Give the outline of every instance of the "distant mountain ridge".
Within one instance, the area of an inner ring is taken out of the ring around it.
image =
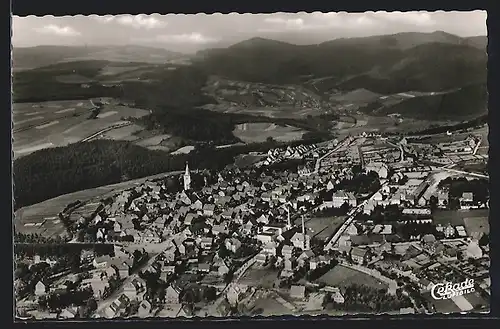
[[[352,90],[364,88],[377,93],[388,94],[413,90],[418,91],[443,91],[486,81],[486,72],[487,54],[485,50],[487,39],[482,37],[464,38],[443,32],[432,33],[402,33],[391,35],[344,39],[338,39],[314,45],[294,45],[289,43],[261,38],[253,38],[233,45],[227,48],[212,49],[199,52],[193,60],[195,64],[212,74],[243,81],[283,84],[292,83],[303,83],[304,77],[323,80],[314,87],[320,91],[338,90]]]

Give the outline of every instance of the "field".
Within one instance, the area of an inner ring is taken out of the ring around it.
[[[104,106],[96,119],[89,119],[90,111],[93,107],[90,101],[56,101],[36,104],[26,103],[14,104],[13,120],[14,124],[14,141],[13,146],[15,158],[43,148],[63,146],[80,141],[107,128],[124,122],[122,117],[140,117],[150,113],[145,110],[112,104]],[[120,128],[120,132],[116,133],[118,139],[129,139],[133,132],[137,131],[138,125],[128,129]],[[104,135],[108,138],[113,138],[113,131],[109,129]]]
[[[337,230],[341,226],[345,219],[342,215],[337,217],[324,217],[312,218],[305,222],[305,226],[308,233],[314,237],[324,241],[328,240]],[[295,225],[301,225],[301,218],[295,220]]]
[[[253,314],[257,315],[266,316],[271,316],[290,315],[291,311],[275,299],[271,297],[267,297],[265,298],[261,298],[257,299],[254,303]]]
[[[238,282],[250,286],[265,288],[273,288],[273,287],[278,275],[278,271],[268,268],[262,268],[255,265],[248,269]]]
[[[430,293],[425,293],[424,297],[433,304],[436,310],[436,312],[441,313],[447,314],[450,313],[457,313],[461,312],[461,310],[455,303],[455,302],[450,299],[437,300],[433,299],[430,295]]]
[[[345,287],[353,284],[369,286],[375,288],[382,288],[387,289],[388,287],[386,284],[380,281],[373,277],[355,270],[345,267],[341,265],[338,265],[317,280],[318,281],[330,286]]]
[[[166,176],[170,174],[178,174],[181,172],[173,172],[171,173],[164,173],[125,182],[77,192],[60,196],[37,204],[19,209],[14,216],[15,231],[28,234],[33,233],[37,233],[48,237],[57,235],[66,231],[61,223],[57,221],[59,212],[63,210],[67,205],[78,200],[83,202],[91,200],[97,200],[114,194],[126,189],[143,184],[146,181]]]
[[[354,126],[350,124],[338,124],[337,128],[339,136],[358,135],[363,133],[376,132],[384,133],[393,132],[400,132],[402,133],[424,129],[426,127],[430,127],[431,124],[448,124],[448,122],[424,121],[425,120],[408,119],[404,118],[402,122],[398,122],[398,119],[385,116],[356,115],[357,122]]]
[[[264,115],[270,117],[302,118],[308,115],[314,115],[321,114],[321,98],[311,90],[300,86],[282,86],[259,83],[253,83],[228,80],[213,76],[209,80],[203,90],[205,94],[209,95],[217,100],[218,104],[207,107],[212,111],[231,113],[243,113],[257,115]]]
[[[262,142],[266,141],[266,139],[270,137],[278,141],[282,141],[284,142],[297,140],[301,139],[305,131],[298,128],[293,127],[289,126],[284,127],[269,123],[245,123],[236,126],[233,134],[238,138],[247,143]]]
[[[490,230],[489,221],[488,217],[467,217],[463,219],[467,233],[470,235],[479,233],[484,234],[489,234]]]
[[[471,293],[466,295],[464,295],[465,299],[472,305],[474,309],[477,309],[489,306],[489,301],[484,299],[485,298],[481,297],[480,293],[476,291],[476,292]]]
[[[480,223],[479,226],[483,226],[489,222],[487,222],[489,211],[488,209],[481,209],[477,210],[440,210],[436,211],[433,215],[435,225],[436,224],[440,224],[444,226],[449,224],[456,225],[465,225],[466,221],[469,222],[469,228],[467,228],[468,233],[470,229],[474,230],[479,228],[477,223]],[[464,219],[467,218],[467,220]]]

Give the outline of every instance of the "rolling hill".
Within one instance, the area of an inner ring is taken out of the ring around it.
[[[36,68],[65,62],[95,60],[102,61],[127,62],[136,62],[160,64],[168,61],[185,57],[185,55],[159,48],[139,46],[83,46],[79,47],[71,46],[38,46],[34,47],[28,47],[14,48],[12,53],[13,61],[13,67],[16,71]]]
[[[443,94],[409,98],[391,106],[385,106],[375,102],[360,110],[367,114],[376,115],[399,114],[407,118],[411,118],[427,120],[454,119],[472,119],[487,113],[487,89],[486,84],[476,84],[463,87],[455,91]]]

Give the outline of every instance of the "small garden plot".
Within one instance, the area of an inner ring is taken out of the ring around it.
[[[387,289],[388,285],[373,277],[364,273],[339,265],[338,265],[318,279],[316,281],[323,283],[330,286],[345,287],[352,285],[352,284],[369,286],[374,288],[383,289]]]
[[[478,234],[476,233],[485,234],[489,234],[490,230],[489,221],[488,217],[468,217],[463,219],[465,225],[466,231],[469,235]]]
[[[278,270],[267,268],[260,268],[254,265],[254,266],[247,270],[244,275],[240,278],[239,283],[245,284],[249,286],[259,287],[266,288],[272,288],[278,276]]]

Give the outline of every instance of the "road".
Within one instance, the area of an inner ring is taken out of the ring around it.
[[[148,261],[137,269],[135,274],[133,274],[126,278],[122,285],[117,289],[107,298],[103,300],[98,303],[98,307],[94,313],[93,317],[96,318],[101,317],[105,317],[104,310],[112,304],[123,292],[124,286],[128,284],[138,277],[138,273],[143,270],[151,266],[161,254],[161,251],[159,253],[150,258]],[[169,240],[156,245],[164,245],[162,251],[166,250],[169,243]]]
[[[364,201],[360,204],[354,208],[350,210],[343,224],[342,224],[334,235],[325,247],[325,250],[330,250],[334,248],[336,243],[337,243],[340,236],[344,234],[346,230],[351,224],[356,216],[364,209],[364,207],[373,196],[375,193],[370,198]],[[386,183],[382,185],[378,191],[381,191],[383,187],[387,185],[387,181]]]
[[[334,235],[325,247],[325,250],[330,250],[334,248],[334,247],[341,235],[343,235],[346,230],[351,224],[359,212],[362,211],[368,200],[365,200],[360,204],[349,212],[347,217],[343,224],[342,224]]]
[[[333,148],[335,149],[333,149],[326,154],[321,157],[316,161],[314,173],[316,174],[319,172],[321,161],[323,160],[340,149],[342,147],[343,147],[346,142],[348,142],[348,138],[346,138],[344,139],[338,143],[338,145]]]
[[[453,169],[446,167],[441,167],[441,169],[451,172],[455,173],[462,174],[466,175],[480,178],[484,178],[489,179],[489,176],[477,173],[475,173],[464,171]]]
[[[207,314],[214,315],[212,314],[217,314],[217,310],[220,305],[225,299],[225,294],[229,288],[237,284],[237,283],[248,269],[254,264],[256,260],[257,254],[251,258],[241,267],[235,272],[235,275],[231,282],[228,284],[226,286],[221,292],[219,296],[214,303],[208,306]]]
[[[101,134],[106,132],[112,130],[128,126],[132,125],[132,123],[130,122],[126,122],[124,123],[116,124],[108,127],[97,132],[85,138],[80,141],[81,143],[86,142],[100,135]]]

